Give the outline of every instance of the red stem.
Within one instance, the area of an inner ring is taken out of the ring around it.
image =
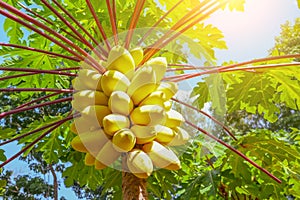
[[[30,47],[24,46],[13,44],[9,44],[0,42],[0,46],[12,47],[21,49],[25,49],[25,50],[37,52],[42,53],[49,55],[56,56],[54,57],[59,57],[71,60],[78,62],[81,60],[79,59],[78,58],[65,55],[44,50],[34,48]]]
[[[179,36],[184,33],[184,32],[188,30],[201,21],[206,18],[213,13],[223,6],[223,5],[227,3],[225,0],[223,3],[221,3],[217,6],[208,11],[206,11],[208,12],[199,16],[201,17],[194,19],[193,17],[194,21],[189,24],[182,29],[178,32],[177,32],[167,39],[160,43],[156,42],[158,43],[151,49],[152,51],[147,54],[142,62],[143,63],[147,61],[157,52],[162,48]],[[206,10],[213,6],[215,4],[208,6],[208,8],[206,8]]]
[[[147,36],[148,37],[153,30],[159,25],[161,21],[165,19],[167,16],[168,15],[178,6],[185,0],[179,0],[175,5],[162,16],[160,18],[156,23],[152,26],[151,27],[138,42],[138,45],[136,46],[140,46],[145,40]]]
[[[74,116],[70,116],[68,117],[63,120],[62,120],[59,122],[54,126],[47,131],[41,135],[28,145],[11,157],[4,162],[0,164],[0,168],[4,167],[4,166],[18,157],[23,153],[33,146],[47,135],[54,130],[67,121],[71,120],[73,117]]]
[[[0,146],[2,146],[12,142],[23,138],[38,132],[48,128],[57,124],[61,122],[62,121],[64,120],[60,120],[55,122],[42,127],[29,132],[21,135],[17,137],[11,139],[3,142],[1,144],[0,142]]]
[[[76,73],[62,72],[64,70],[68,70],[72,68],[66,68],[62,70],[63,69],[49,70],[32,69],[30,68],[16,68],[0,67],[0,70],[6,71],[10,71],[25,72],[33,72],[35,74],[43,74],[41,73],[50,74],[54,74],[67,76],[74,77],[78,75]],[[73,67],[72,69],[74,69]]]
[[[106,35],[106,34],[101,24],[93,7],[90,1],[91,0],[86,0],[87,5],[97,25],[98,29],[101,34],[105,44],[106,44],[106,45],[109,51],[111,48],[111,47]]]
[[[110,0],[106,0],[106,3],[109,14],[111,24],[112,28],[112,33],[113,31],[115,45],[118,45],[118,33],[116,25],[116,21],[114,13],[110,3]]]
[[[200,76],[202,75],[209,74],[225,72],[232,68],[233,68],[250,64],[261,62],[276,60],[282,59],[293,58],[300,58],[300,54],[292,54],[290,55],[276,56],[264,58],[256,59],[249,61],[239,63],[221,67],[219,67],[215,69],[205,71],[192,74],[188,74],[185,76],[174,76],[173,82],[177,82]],[[263,66],[263,68],[270,68],[270,66]],[[254,65],[251,69],[257,68],[260,66],[255,67]],[[168,79],[173,78],[171,77],[165,77]],[[284,66],[286,64],[281,64]],[[235,69],[238,70],[239,68]],[[283,67],[282,66],[278,66],[281,67]],[[241,69],[243,69],[242,67]],[[249,67],[248,69],[250,69]]]
[[[69,17],[83,32],[94,42],[104,55],[106,58],[108,54],[107,52],[104,48],[100,46],[98,41],[81,25],[76,18],[71,15],[68,11],[55,0],[52,1]]]
[[[0,88],[0,92],[57,92],[68,93],[72,93],[75,91],[72,89],[62,89],[46,88]]]
[[[30,101],[15,108],[17,109],[22,108],[34,103],[41,101],[54,96],[61,94],[61,92],[55,92],[57,93],[50,94],[40,98]]]
[[[184,102],[174,98],[170,98],[174,101],[190,108],[204,115],[209,118],[217,124],[221,126],[227,133],[230,137],[231,137],[236,141],[237,141],[236,137],[234,135],[227,126],[226,126],[215,118],[207,113],[188,104]]]
[[[53,26],[54,26],[54,23],[53,23],[47,19],[43,17],[37,13],[28,8],[24,5],[22,3],[18,2],[19,5],[27,11],[31,13],[38,18],[39,18],[44,21]],[[79,41],[80,41],[80,38],[79,38],[75,35],[67,31],[63,28],[61,28],[61,31],[65,32],[68,35]]]
[[[138,0],[135,7],[130,24],[128,30],[125,41],[125,48],[128,49],[129,49],[129,46],[134,32],[134,28],[135,29],[141,12],[145,2],[145,0]]]
[[[68,98],[64,98],[56,100],[43,103],[31,106],[30,106],[23,108],[19,108],[15,109],[5,112],[1,113],[0,115],[0,119],[1,119],[9,115],[15,114],[17,113],[26,111],[31,110],[33,109],[42,107],[55,104],[69,101],[72,101],[72,97],[66,97]]]
[[[212,139],[221,144],[235,153],[241,157],[255,167],[260,170],[274,180],[279,183],[282,181],[273,175],[268,171],[250,159],[245,155],[241,152],[229,145],[223,141],[219,139],[213,135],[209,133],[203,129],[199,127],[188,121],[185,121],[186,123],[197,130],[201,132]]]
[[[0,14],[1,14],[23,25],[27,27],[48,39],[57,44],[71,53],[77,57],[81,60],[87,59],[86,61],[90,63],[96,69],[100,72],[103,73],[105,72],[105,68],[103,67],[93,58],[86,52],[78,46],[68,39],[42,23],[38,21],[26,14],[18,10],[12,6],[4,2],[0,1],[0,6],[6,9],[20,17],[24,19],[25,20],[22,20],[9,13],[4,11],[5,10],[0,10]],[[65,42],[72,47],[82,54],[83,56],[75,52],[55,39],[46,34],[40,30],[27,23],[27,21],[32,23],[38,27],[52,34],[58,38]]]

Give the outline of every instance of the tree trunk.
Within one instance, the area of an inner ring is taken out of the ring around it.
[[[49,166],[51,173],[53,177],[53,183],[54,193],[53,198],[54,200],[58,200],[58,182],[56,174],[54,169],[51,163]]]
[[[123,156],[122,162],[123,166],[122,179],[122,188],[123,200],[148,200],[148,195],[146,186],[147,180],[145,179],[141,179],[137,177],[128,171],[126,164],[126,160]]]

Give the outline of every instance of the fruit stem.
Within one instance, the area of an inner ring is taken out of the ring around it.
[[[0,92],[57,92],[68,93],[72,93],[75,91],[72,89],[64,89],[48,88],[0,88]]]
[[[236,137],[234,135],[227,126],[226,126],[215,118],[207,113],[188,104],[184,102],[174,98],[171,98],[171,100],[172,100],[183,105],[188,107],[204,115],[209,118],[216,123],[222,127],[227,133],[227,135],[228,135],[236,141],[237,141]]]
[[[24,49],[30,51],[32,51],[42,53],[49,55],[56,56],[54,57],[59,57],[71,60],[78,62],[81,60],[75,57],[64,55],[61,54],[48,51],[34,48],[25,46],[18,45],[14,44],[12,44],[2,43],[1,41],[0,46],[12,47],[15,48]]]
[[[268,171],[250,159],[245,155],[241,152],[229,145],[215,136],[209,133],[203,129],[190,122],[186,120],[185,122],[192,127],[201,132],[212,139],[221,144],[227,148],[241,157],[255,167],[267,175],[274,180],[279,183],[283,182]]]
[[[55,125],[47,131],[41,135],[33,141],[28,145],[24,147],[24,148],[8,159],[4,162],[0,164],[0,168],[4,167],[4,166],[18,157],[23,153],[33,146],[38,142],[52,131],[54,130],[67,121],[71,120],[73,117],[74,116],[70,116],[56,123],[56,125]]]
[[[17,113],[26,111],[31,110],[33,109],[42,107],[55,104],[60,103],[71,101],[72,101],[73,98],[71,97],[66,97],[68,98],[63,98],[56,100],[43,103],[31,106],[20,108],[18,108],[4,112],[0,114],[0,119],[1,119],[9,115],[15,114]]]
[[[16,108],[17,109],[22,108],[34,103],[41,101],[54,96],[61,94],[63,92],[58,92],[48,95],[42,97],[28,102],[21,105]]]

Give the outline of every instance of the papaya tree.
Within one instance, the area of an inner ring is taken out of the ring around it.
[[[223,120],[226,114],[239,110],[259,114],[272,123],[278,119],[282,105],[298,111],[300,103],[299,63],[294,61],[300,54],[286,54],[275,52],[269,57],[238,63],[228,63],[217,67],[214,48],[225,49],[226,45],[221,31],[214,26],[205,24],[206,19],[220,9],[242,10],[244,1],[228,0],[196,0],[160,1],[130,0],[126,1],[112,0],[101,1],[91,0],[26,0],[22,1],[0,0],[0,14],[5,17],[4,28],[9,41],[0,43],[3,60],[1,65],[0,90],[7,102],[16,102],[12,105],[4,105],[1,109],[0,122],[8,127],[0,131],[1,146],[16,141],[24,148],[11,157],[5,158],[2,149],[0,169],[21,155],[26,156],[31,151],[40,153],[47,164],[65,163],[69,166],[63,170],[64,184],[68,187],[78,184],[95,190],[101,186],[101,192],[108,198],[121,199],[148,199],[239,198],[240,195],[260,199],[289,197],[299,197],[299,148],[296,141],[274,141],[274,134],[266,131],[261,131],[261,136],[245,135],[226,126]],[[245,185],[237,185],[241,179]],[[212,111],[207,112],[207,105]],[[15,126],[8,125],[17,122]]]

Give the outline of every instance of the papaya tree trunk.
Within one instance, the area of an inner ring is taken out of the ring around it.
[[[123,200],[148,200],[148,195],[146,186],[147,180],[145,179],[141,179],[137,177],[128,171],[126,164],[126,160],[123,156],[122,162],[123,168],[124,169],[122,173],[122,188]]]

